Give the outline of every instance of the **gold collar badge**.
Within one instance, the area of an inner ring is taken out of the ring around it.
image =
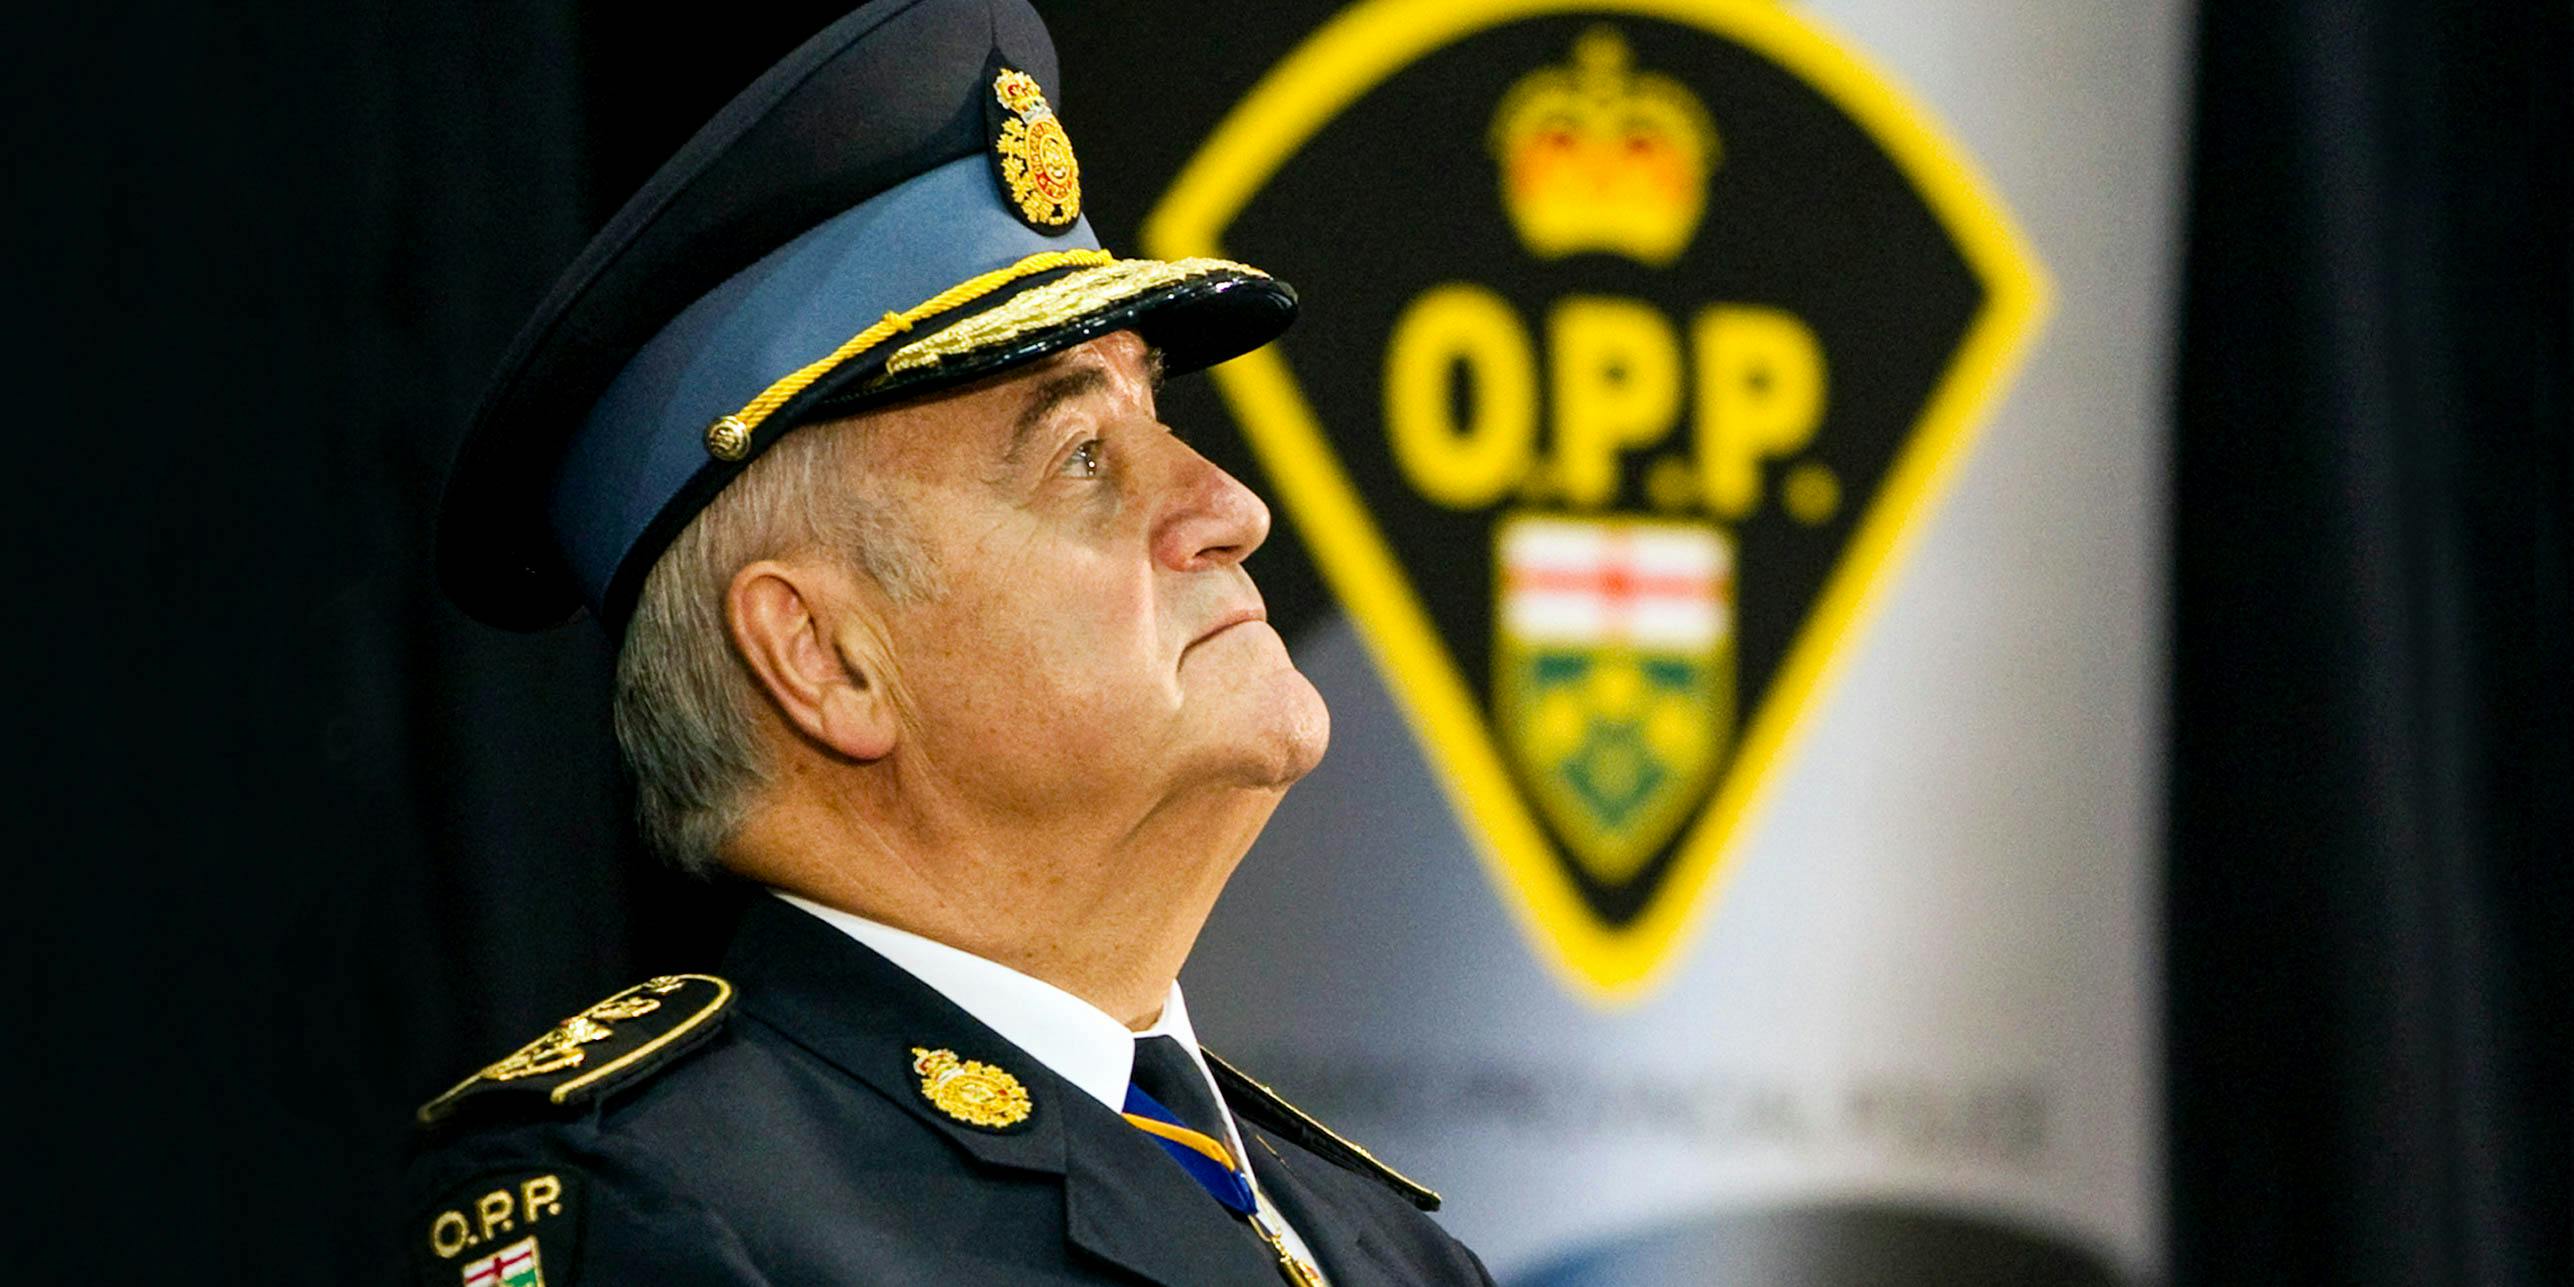
[[[996,1130],[1010,1128],[1027,1120],[1034,1105],[1024,1085],[1010,1073],[979,1061],[961,1060],[953,1050],[912,1047],[912,1070],[920,1077],[919,1092],[943,1113],[970,1125]]]
[[[1069,228],[1081,215],[1081,191],[1078,165],[1069,137],[1034,77],[1024,72],[1003,67],[992,84],[995,97],[1011,116],[1000,120],[992,142],[997,169],[1013,200],[1028,223],[1048,232]]]

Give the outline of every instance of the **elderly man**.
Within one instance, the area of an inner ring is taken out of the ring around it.
[[[598,1002],[424,1107],[413,1258],[431,1284],[1489,1282],[1477,1260],[1422,1215],[1437,1199],[1198,1048],[1175,976],[1234,865],[1327,740],[1327,714],[1269,626],[1243,562],[1269,532],[1264,505],[1158,421],[1158,382],[1266,342],[1293,316],[1287,287],[1238,263],[1119,260],[1100,250],[1080,212],[1079,165],[1054,100],[1053,49],[1020,0],[878,0],[815,38],[735,100],[621,212],[574,266],[511,353],[458,462],[441,534],[442,579],[463,606],[498,625],[534,629],[587,607],[621,637],[615,714],[650,840],[681,864],[762,884],[718,973],[656,977]]]

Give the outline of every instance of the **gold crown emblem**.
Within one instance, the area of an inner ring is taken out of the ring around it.
[[[1491,143],[1500,165],[1502,200],[1516,232],[1531,253],[1550,260],[1583,251],[1607,251],[1656,267],[1669,265],[1685,250],[1704,212],[1708,177],[1719,156],[1719,140],[1703,105],[1684,85],[1667,75],[1633,71],[1627,43],[1614,28],[1592,27],[1575,40],[1571,65],[1545,66],[1522,77],[1504,95],[1493,120]]]

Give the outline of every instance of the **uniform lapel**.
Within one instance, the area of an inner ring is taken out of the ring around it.
[[[1064,1115],[1075,1099],[1098,1105],[920,980],[828,925],[772,896],[754,897],[726,957],[724,971],[737,987],[740,1008],[868,1086],[985,1164],[1060,1175],[1066,1173]],[[1033,1109],[1024,1124],[1000,1130],[977,1127],[945,1114],[924,1095],[912,1066],[914,1047],[951,1050],[962,1060],[981,1062],[1017,1077],[1029,1091]]]
[[[1330,1165],[1300,1153],[1296,1162],[1286,1160],[1289,1148],[1272,1143],[1254,1124],[1237,1119],[1258,1183],[1316,1256],[1325,1275],[1335,1287],[1370,1287],[1373,1283],[1396,1287],[1409,1281],[1401,1267],[1387,1260],[1375,1240],[1368,1236],[1367,1217],[1301,1176],[1300,1168]]]
[[[1084,1251],[1168,1287],[1271,1282],[1279,1275],[1266,1250],[1148,1137],[913,976],[823,922],[771,896],[752,898],[725,959],[724,973],[737,987],[739,1008],[847,1073],[987,1165],[1060,1176],[1065,1187],[1066,1240]],[[911,1064],[913,1047],[941,1049],[1003,1069],[1024,1082],[1034,1106],[1026,1123],[1001,1132],[971,1126],[941,1113],[923,1094]]]
[[[1158,1283],[1190,1287],[1206,1284],[1261,1284],[1279,1280],[1274,1259],[1242,1222],[1201,1188],[1152,1139],[1092,1099],[1065,1115],[1069,1163],[1066,1184],[1068,1235],[1076,1245]]]

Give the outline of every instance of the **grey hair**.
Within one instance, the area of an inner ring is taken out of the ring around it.
[[[731,580],[741,567],[760,559],[814,550],[836,553],[901,601],[929,593],[934,569],[882,489],[865,485],[867,432],[857,423],[845,421],[799,427],[768,448],[683,529],[648,572],[618,655],[613,704],[614,729],[635,783],[638,821],[646,843],[682,870],[704,875],[717,865],[720,848],[745,819],[755,793],[773,769],[760,732],[764,697],[731,640],[723,607]]]

